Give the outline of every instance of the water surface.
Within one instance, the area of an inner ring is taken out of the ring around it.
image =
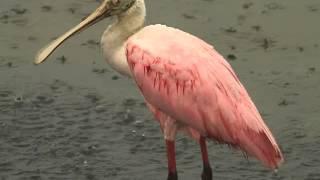
[[[67,42],[53,54],[47,62],[40,66],[34,66],[32,62],[35,54],[41,47],[77,23],[94,9],[100,3],[94,0],[71,0],[67,1],[37,0],[20,1],[16,0],[2,0],[0,8],[0,175],[1,180],[21,179],[25,180],[52,179],[89,179],[138,180],[145,179],[164,180],[167,176],[165,147],[159,127],[147,110],[141,96],[132,82],[111,70],[103,60],[99,46],[99,39],[109,20],[103,21]],[[147,0],[148,24],[160,23],[179,28],[196,35],[211,44],[227,58],[248,90],[282,148],[286,161],[277,173],[270,172],[253,159],[246,160],[240,152],[230,149],[226,146],[209,143],[210,160],[214,168],[214,179],[297,180],[320,180],[320,124],[319,117],[320,87],[319,34],[320,2],[316,0],[267,0],[174,0]],[[177,138],[177,162],[180,179],[189,180],[200,179],[201,168],[201,158],[199,148],[195,142],[181,135]]]

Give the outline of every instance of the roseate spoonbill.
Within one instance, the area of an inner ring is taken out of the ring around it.
[[[259,159],[264,165],[273,169],[278,167],[283,160],[283,156],[272,134],[262,119],[254,104],[233,70],[226,60],[211,46],[194,36],[177,29],[161,25],[152,25],[144,27],[145,16],[146,12],[144,0],[104,0],[96,10],[78,25],[51,43],[37,54],[35,64],[41,63],[60,45],[67,39],[81,30],[109,16],[114,16],[116,20],[103,34],[101,44],[106,61],[117,71],[126,76],[133,78],[145,99],[149,108],[159,122],[166,142],[168,163],[168,180],[177,180],[175,153],[175,138],[177,131],[182,130],[200,143],[203,162],[202,180],[212,180],[212,171],[209,162],[206,144],[206,139],[211,139],[218,142],[227,144],[240,149],[246,153]]]

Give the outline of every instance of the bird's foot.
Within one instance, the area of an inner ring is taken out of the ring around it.
[[[178,180],[177,172],[169,172],[167,180]]]
[[[212,170],[210,166],[211,165],[204,165],[202,175],[202,180],[212,180]]]

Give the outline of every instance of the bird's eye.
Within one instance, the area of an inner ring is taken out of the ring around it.
[[[121,0],[112,0],[113,5],[119,5],[120,1]]]

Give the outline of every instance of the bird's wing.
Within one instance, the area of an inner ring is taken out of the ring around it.
[[[128,62],[133,76],[145,99],[151,104],[180,122],[199,131],[199,133],[221,142],[233,145],[258,158],[266,165],[272,168],[276,168],[283,159],[281,152],[276,142],[268,128],[263,121],[258,111],[243,86],[227,61],[208,44],[194,36],[179,30],[161,25],[154,25],[145,27],[129,39],[127,43],[126,53]]]

